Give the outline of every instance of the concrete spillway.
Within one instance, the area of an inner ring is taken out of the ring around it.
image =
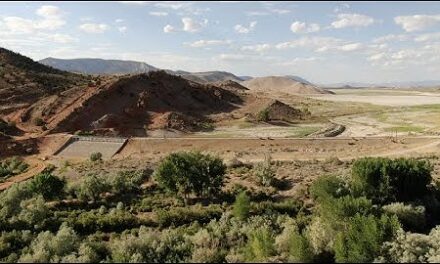
[[[88,158],[92,153],[97,152],[101,152],[103,159],[109,159],[121,149],[126,143],[127,139],[123,138],[114,138],[92,137],[81,137],[75,136],[70,139],[67,143],[58,150],[54,155],[65,158]]]

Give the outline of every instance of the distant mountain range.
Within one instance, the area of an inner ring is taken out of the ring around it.
[[[398,88],[406,88],[427,87],[431,87],[440,86],[440,80],[427,80],[425,81],[409,81],[405,82],[403,81],[393,82],[373,83],[351,82],[339,83],[327,84],[323,84],[319,85],[322,87],[331,88],[372,88],[377,87],[377,88],[381,87]]]
[[[92,58],[66,59],[58,59],[50,57],[39,61],[41,63],[45,65],[50,66],[54,68],[66,71],[88,74],[115,74],[138,73],[143,73],[155,70],[158,70],[158,68],[148,64],[141,62],[134,61],[112,60],[96,59]]]
[[[38,61],[45,65],[58,69],[66,71],[88,74],[131,74],[144,73],[159,70],[158,68],[143,62],[118,60],[109,60],[89,58],[71,59],[65,59],[48,58]],[[165,71],[170,74],[182,76],[184,78],[193,81],[201,83],[224,81],[230,80],[240,82],[244,80],[231,73],[222,71],[193,72],[181,71],[182,70],[176,71],[166,69]]]

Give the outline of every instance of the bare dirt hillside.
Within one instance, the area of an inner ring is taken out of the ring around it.
[[[59,132],[83,130],[87,131],[96,130],[114,129],[120,134],[141,135],[145,133],[147,129],[169,128],[188,131],[202,129],[207,123],[211,122],[210,115],[231,111],[241,105],[242,99],[234,93],[219,87],[192,82],[177,76],[170,75],[161,71],[121,78],[114,82],[98,87],[94,95],[76,103],[78,107],[73,110],[60,121],[52,127],[52,132]]]
[[[242,82],[241,84],[249,89],[253,91],[269,92],[281,92],[291,94],[331,94],[332,92],[318,87],[309,83],[301,82],[288,77],[278,76],[270,76],[266,77],[262,77],[254,78],[250,80]]]
[[[32,103],[43,97],[55,94],[61,91],[77,86],[85,84],[90,81],[88,77],[58,70],[38,63],[29,58],[13,52],[4,48],[0,48],[0,114],[8,113],[17,109],[27,106]]]

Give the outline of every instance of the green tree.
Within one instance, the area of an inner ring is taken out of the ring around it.
[[[93,201],[94,203],[98,198],[99,200],[100,195],[106,191],[110,191],[110,187],[109,185],[104,178],[98,176],[98,175],[94,174],[90,174],[85,177],[83,182],[80,185],[77,191],[77,196],[82,200],[86,200],[88,199]]]
[[[250,210],[250,199],[247,195],[245,191],[244,191],[237,195],[237,196],[233,205],[233,215],[241,220],[245,220],[248,218]]]
[[[335,258],[336,262],[349,263],[360,263],[371,262],[379,255],[381,247],[384,242],[392,239],[396,235],[398,230],[400,227],[397,218],[384,215],[379,219],[372,215],[364,216],[357,214],[355,216],[349,219],[347,229],[337,235],[334,248],[335,252]]]
[[[393,160],[386,158],[363,158],[356,161],[353,165],[352,171],[353,179],[353,190],[356,195],[364,195],[374,201],[382,204],[394,202],[408,202],[413,201],[422,197],[428,192],[427,186],[432,180],[431,175],[432,167],[427,161],[412,159],[407,159],[401,158]]]
[[[177,152],[169,155],[161,162],[154,175],[157,182],[168,191],[183,196],[186,200],[190,194],[194,194],[197,196],[206,196],[218,194],[223,185],[225,170],[226,172],[226,167],[222,160],[216,157],[209,155],[205,155],[199,152]]]
[[[62,195],[64,188],[66,183],[64,179],[61,179],[55,176],[48,172],[44,172],[39,174],[33,178],[30,184],[30,188],[32,192],[37,193],[42,195],[45,200],[53,199]]]

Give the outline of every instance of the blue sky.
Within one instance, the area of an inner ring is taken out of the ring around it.
[[[209,2],[0,2],[0,46],[14,50],[37,60],[47,57],[68,58],[82,58],[86,57],[143,61],[157,67],[193,71],[224,70],[239,75],[261,76],[270,75],[297,75],[317,83],[328,83],[354,81],[369,82],[439,80],[440,67],[440,3],[436,2],[247,2],[230,1]]]

